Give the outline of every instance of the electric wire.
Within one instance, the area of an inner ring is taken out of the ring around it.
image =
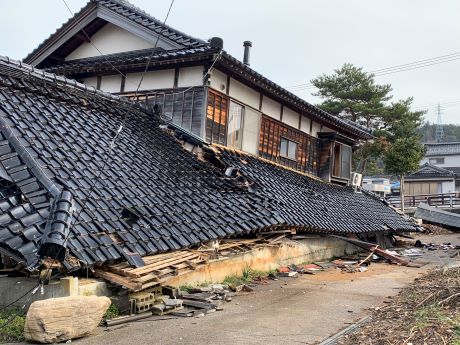
[[[431,58],[416,61],[404,64],[395,65],[390,67],[382,68],[370,71],[369,73],[373,74],[376,76],[383,76],[412,70],[422,68],[429,67],[435,65],[460,60],[460,52],[455,52],[457,53],[453,53]],[[284,88],[295,91],[299,91],[311,89],[315,88],[314,84],[308,83],[301,84],[295,84]]]

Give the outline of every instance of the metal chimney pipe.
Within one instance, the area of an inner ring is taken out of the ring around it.
[[[244,47],[244,54],[243,63],[248,66],[250,65],[250,49],[252,46],[252,42],[250,41],[244,41],[243,45]]]

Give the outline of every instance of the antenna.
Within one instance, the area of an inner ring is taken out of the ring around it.
[[[438,143],[443,141],[444,135],[444,129],[442,124],[442,120],[441,109],[440,105],[438,102],[437,113],[437,122],[435,138]]]

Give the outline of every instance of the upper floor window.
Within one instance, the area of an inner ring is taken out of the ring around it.
[[[259,149],[258,151],[259,155],[264,158],[303,172],[307,172],[315,175],[319,174],[318,173],[319,140],[297,129],[291,127],[281,122],[264,115],[263,114],[260,129]]]
[[[443,157],[440,157],[436,158],[430,158],[429,161],[430,164],[444,164],[445,162],[445,158]]]
[[[214,92],[209,91],[208,96],[206,130],[206,140],[211,143],[216,143],[222,145],[226,145],[227,123],[228,103],[228,99],[224,96]]]
[[[289,159],[296,160],[297,154],[297,143],[294,141],[281,137],[280,144],[280,156],[284,157]]]
[[[242,145],[242,136],[243,128],[244,110],[245,110],[244,106],[232,101],[230,101],[228,121],[227,140],[227,146],[229,146],[237,149],[241,149]]]
[[[337,142],[335,142],[333,148],[333,161],[332,174],[334,177],[338,177],[348,179],[350,179],[352,150],[351,147]]]

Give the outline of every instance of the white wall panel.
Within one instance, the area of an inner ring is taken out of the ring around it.
[[[312,127],[312,131],[311,135],[315,137],[318,137],[318,132],[320,132],[321,126],[320,124],[314,121],[313,122]]]
[[[148,42],[141,38],[121,28],[110,23],[108,23],[98,31],[90,38],[92,42],[104,55],[108,54],[149,48],[153,48],[153,44]],[[85,42],[68,55],[64,60],[71,60],[97,56],[101,54],[96,50],[92,44]]]
[[[174,84],[174,70],[171,69],[167,70],[163,70],[153,71],[147,72],[144,76],[141,86],[138,90],[149,90],[156,89],[173,88]],[[127,79],[125,85],[125,91],[135,91],[143,73],[129,73],[126,75]]]
[[[243,131],[242,150],[249,153],[256,155],[258,153],[259,141],[260,122],[261,114],[253,109],[245,107],[245,111],[243,127]]]
[[[280,120],[281,114],[281,104],[271,99],[264,96],[263,98],[262,105],[262,111],[264,114],[269,116],[275,119]]]
[[[181,68],[180,67],[179,72],[178,87],[182,87],[199,86],[203,85],[204,70],[204,66],[195,66],[191,67],[187,67]]]
[[[310,134],[310,131],[311,119],[305,116],[302,116],[301,121],[300,130],[305,133]]]
[[[119,92],[120,92],[121,88],[121,75],[117,74],[119,75],[102,76],[101,81],[101,90],[112,93]]]
[[[299,127],[299,113],[296,112],[289,108],[285,107],[283,109],[282,122],[293,127],[298,129]]]
[[[214,68],[213,68],[211,72],[210,85],[210,87],[220,92],[225,93],[228,91],[226,89],[227,85],[227,75],[220,71]]]
[[[84,84],[90,86],[95,87],[93,88],[97,88],[97,77],[88,77],[90,78],[85,78],[83,81]]]
[[[258,109],[260,100],[260,94],[256,91],[252,89],[233,79],[230,79],[230,87],[229,94],[232,98],[252,107]]]

